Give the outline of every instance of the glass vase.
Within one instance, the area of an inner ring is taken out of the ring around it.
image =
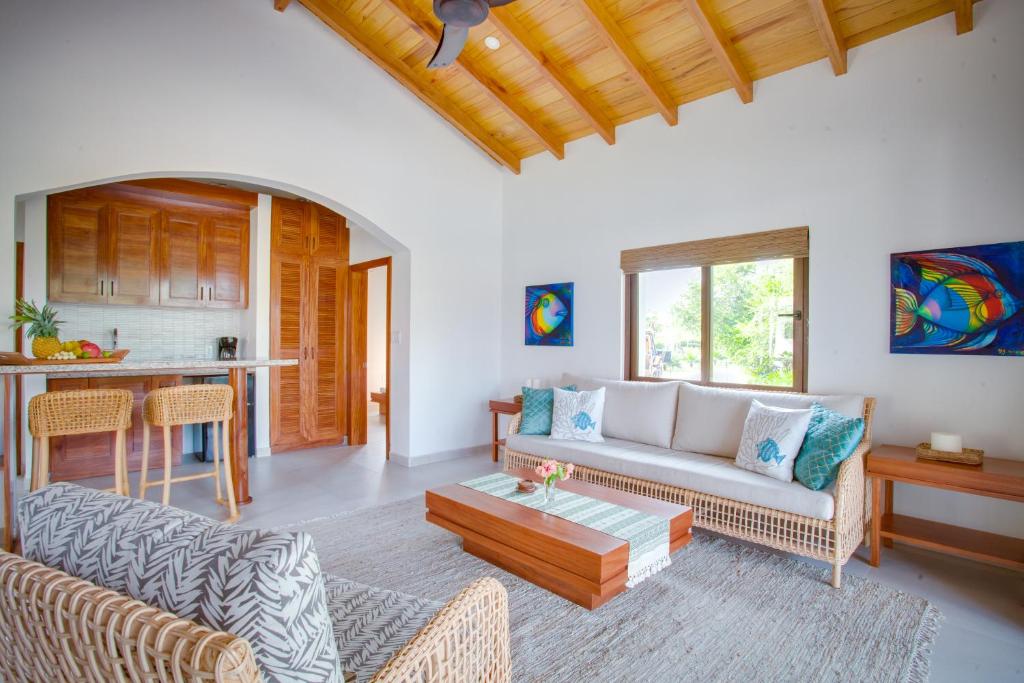
[[[546,480],[544,486],[544,501],[545,505],[549,504],[554,502],[556,493],[556,478],[551,478]]]

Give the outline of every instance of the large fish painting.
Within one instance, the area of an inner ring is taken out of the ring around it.
[[[1024,356],[1024,242],[1005,243],[919,252],[892,254],[891,259],[891,295],[890,350],[894,353],[940,353],[944,354]]]
[[[526,287],[525,302],[525,345],[573,346],[573,292],[574,284],[570,282]]]

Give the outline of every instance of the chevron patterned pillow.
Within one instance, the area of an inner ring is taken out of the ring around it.
[[[394,591],[371,587],[325,573],[328,610],[332,621],[342,669],[359,683],[367,682],[389,661],[391,657],[417,634],[442,607],[442,603],[430,601]]]
[[[59,482],[27,495],[19,504],[19,520],[24,556],[209,627],[241,636],[250,642],[266,681],[320,681],[339,683],[343,680],[326,602],[324,581],[311,538],[307,534],[253,530],[224,524],[182,510]]]

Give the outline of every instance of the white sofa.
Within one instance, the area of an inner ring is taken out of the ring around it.
[[[576,464],[576,478],[688,505],[694,509],[694,525],[831,563],[833,567],[832,586],[840,587],[841,568],[864,538],[865,515],[864,456],[869,449],[874,399],[849,395],[815,395],[705,387],[685,382],[633,382],[594,379],[566,374],[560,385],[575,384],[581,391],[606,387],[602,432],[605,442],[563,441],[541,436],[519,434],[519,415],[511,421],[504,457],[504,469],[534,466],[548,457]],[[841,465],[836,483],[824,490],[814,492],[797,481],[785,482],[737,467],[734,462],[750,402],[754,398],[767,405],[785,407],[809,407],[814,401],[847,416],[865,418],[865,434],[854,454]]]

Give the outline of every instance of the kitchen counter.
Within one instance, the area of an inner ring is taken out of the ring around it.
[[[32,365],[8,365],[0,366],[0,375],[33,375],[44,374],[49,376],[78,377],[150,375],[197,375],[223,374],[233,369],[254,369],[260,367],[294,366],[298,364],[298,359],[244,359],[240,360],[172,360],[124,362],[116,363]]]
[[[0,365],[0,375],[3,381],[3,413],[0,417],[3,451],[2,475],[3,479],[3,548],[9,550],[13,547],[13,531],[16,527],[14,514],[17,490],[12,459],[13,448],[12,435],[12,408],[20,411],[23,407],[14,405],[14,377],[24,375],[45,375],[52,378],[59,377],[69,378],[165,375],[185,375],[196,376],[227,373],[234,392],[234,417],[231,421],[230,448],[235,481],[236,499],[241,506],[250,502],[247,448],[248,431],[247,420],[247,394],[246,375],[249,370],[262,367],[298,366],[298,359],[242,359],[238,360],[173,360],[83,364]]]

